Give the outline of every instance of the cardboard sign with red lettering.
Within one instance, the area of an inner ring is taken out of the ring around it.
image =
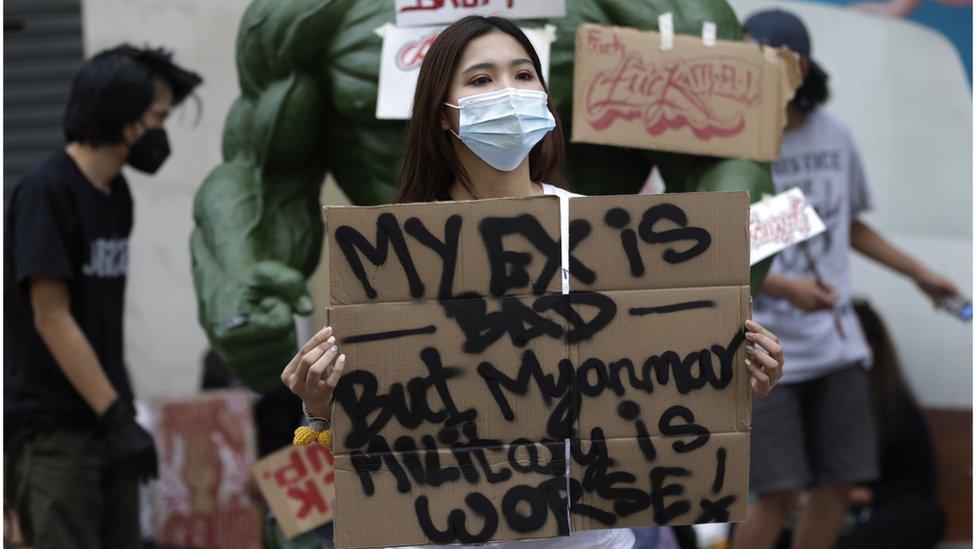
[[[305,446],[294,446],[281,449],[258,462],[254,468],[254,476],[260,489],[285,535],[289,539],[327,523],[333,519],[335,492],[335,480],[334,459],[331,453],[319,444],[312,444]]]
[[[252,413],[252,397],[249,391],[236,389],[209,392],[185,398],[154,400],[151,405],[153,430],[159,458],[159,478],[152,491],[156,542],[166,546],[181,547],[261,548],[263,507],[250,487],[250,472],[255,460],[255,431]]]
[[[767,161],[778,159],[780,138],[786,121],[785,107],[801,80],[796,56],[785,49],[777,50],[752,43],[720,40],[709,47],[700,37],[673,35],[673,48],[662,50],[660,32],[585,24],[578,27],[575,46],[573,122],[573,141]]]

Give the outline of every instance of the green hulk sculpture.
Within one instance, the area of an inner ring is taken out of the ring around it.
[[[241,92],[227,116],[222,145],[223,162],[209,174],[195,197],[191,250],[200,321],[216,353],[252,389],[263,392],[280,385],[279,372],[298,348],[293,314],[308,315],[314,308],[305,283],[319,262],[324,230],[318,197],[326,172],[331,172],[339,186],[355,205],[387,204],[392,194],[405,144],[406,122],[375,119],[381,39],[373,30],[394,20],[394,0],[253,0],[242,19],[237,41],[236,61]],[[748,161],[569,143],[566,162],[571,186],[583,194],[626,194],[639,192],[652,166],[657,165],[670,192],[748,190],[754,199],[774,190],[768,165]],[[672,12],[676,33],[700,34],[703,21],[716,22],[720,39],[741,40],[741,28],[733,11],[724,0],[567,0],[565,18],[521,21],[526,28],[552,23],[557,29],[557,40],[552,45],[549,84],[552,98],[570,136],[574,33],[583,22],[656,29],[659,14]],[[752,270],[754,290],[768,267],[768,261]]]

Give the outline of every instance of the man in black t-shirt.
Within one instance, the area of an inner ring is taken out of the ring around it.
[[[152,437],[136,423],[133,396],[123,357],[123,302],[128,263],[128,239],[132,225],[132,200],[121,168],[126,163],[142,172],[155,173],[170,152],[163,124],[171,108],[184,100],[201,81],[199,76],[174,64],[168,52],[125,45],[101,52],[85,64],[75,77],[63,120],[67,145],[33,168],[20,180],[11,197],[4,239],[4,422],[6,497],[19,512],[24,533],[35,547],[140,547],[137,481],[156,476],[157,460]]]

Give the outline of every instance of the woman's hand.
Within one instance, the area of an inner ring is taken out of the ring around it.
[[[345,354],[339,354],[331,328],[326,326],[305,344],[283,370],[281,380],[292,392],[301,398],[312,416],[331,419],[331,401],[333,393],[345,366]]]
[[[751,381],[754,391],[754,398],[760,399],[768,395],[783,374],[784,355],[782,347],[778,342],[778,337],[752,320],[747,320],[745,324],[746,331],[745,337],[752,345],[746,345],[747,356],[745,363],[752,377]]]

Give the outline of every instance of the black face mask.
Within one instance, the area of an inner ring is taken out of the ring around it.
[[[170,149],[166,132],[161,128],[147,129],[142,136],[131,148],[125,161],[134,168],[145,173],[152,174],[156,172],[170,154]]]

